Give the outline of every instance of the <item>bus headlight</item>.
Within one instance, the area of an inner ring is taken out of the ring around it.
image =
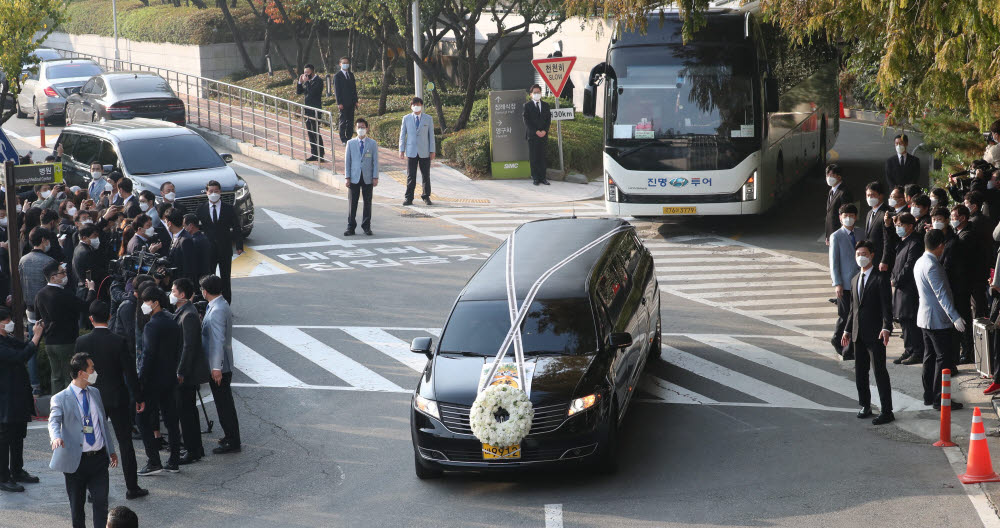
[[[606,172],[605,174],[606,178],[607,192],[607,202],[619,202],[619,191],[617,186],[610,174]]]
[[[757,192],[757,172],[756,169],[748,179],[743,186],[743,201],[751,201],[755,200]]]

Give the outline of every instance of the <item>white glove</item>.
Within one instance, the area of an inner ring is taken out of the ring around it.
[[[963,319],[959,319],[953,323],[956,330],[957,330],[961,333],[965,331],[966,326],[964,321]]]

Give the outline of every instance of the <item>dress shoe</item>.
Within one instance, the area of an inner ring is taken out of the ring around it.
[[[366,236],[373,236],[374,234],[372,230],[370,229],[364,229],[364,232]]]
[[[424,197],[426,198],[422,198],[423,202],[427,205],[429,206],[433,205],[433,204],[429,197]]]
[[[872,420],[872,425],[880,425],[889,423],[894,421],[894,414],[890,411],[880,413],[877,417]]]
[[[911,354],[908,352],[904,352],[902,355],[894,360],[893,361],[894,364],[900,364],[910,358]]]
[[[307,158],[304,160],[307,162],[319,161],[318,160],[317,156],[311,156]]]
[[[344,231],[344,236],[353,236],[356,234],[354,229],[349,229]]]
[[[542,183],[544,185],[550,185],[550,182],[546,179],[547,180],[542,180],[541,184]]]
[[[16,482],[25,483],[39,483],[40,481],[39,477],[31,475],[22,469],[19,472],[12,474],[12,480]]]
[[[218,447],[213,449],[212,451],[214,454],[218,454],[237,453],[241,452],[241,445],[235,445],[228,443],[222,444]]]
[[[903,361],[902,362],[903,365],[910,365],[921,364],[922,362],[922,358],[918,357],[915,355],[910,355],[912,356]]]
[[[179,472],[180,470],[179,466],[177,461],[172,461],[168,460],[168,462],[163,465],[163,470],[168,472],[175,473]]]
[[[409,206],[413,203],[411,199],[404,200],[404,201],[402,205],[405,206]]]
[[[842,359],[844,361],[851,361],[855,360],[854,354],[852,353],[847,353],[843,354]]]
[[[42,391],[40,387],[38,386],[33,386],[32,391],[32,396],[35,398],[42,396]]]
[[[181,457],[178,462],[179,465],[188,465],[197,462],[202,458],[199,456],[193,456],[189,453],[182,456]]]
[[[857,414],[857,418],[862,419],[867,418],[873,416],[870,406],[866,406],[861,408],[861,409]]]
[[[217,439],[217,443],[220,445],[224,444],[229,443],[229,439],[227,437],[224,437]]]
[[[539,186],[540,184],[540,182],[538,181],[533,181],[533,185],[535,186]]]
[[[965,407],[962,403],[952,400],[950,405],[952,411],[960,410]],[[939,411],[941,407],[940,402],[932,404],[935,411]]]
[[[10,492],[21,492],[25,491],[24,487],[11,480],[5,482],[0,482],[0,490]]]
[[[984,395],[990,395],[1000,393],[1000,383],[993,382],[988,388],[984,390]]]
[[[131,500],[149,495],[149,490],[141,488],[135,488],[137,489],[127,491],[125,496],[127,500]]]
[[[160,465],[154,465],[147,463],[144,467],[137,472],[137,476],[149,476],[159,474],[163,471],[163,467]]]

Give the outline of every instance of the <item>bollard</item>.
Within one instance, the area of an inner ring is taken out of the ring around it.
[[[940,419],[940,439],[932,445],[939,447],[950,447],[958,445],[951,441],[951,404],[950,391],[951,383],[950,379],[951,369],[942,369],[941,390]]]
[[[45,129],[45,121],[44,116],[39,116],[40,128],[40,148],[46,148]]]

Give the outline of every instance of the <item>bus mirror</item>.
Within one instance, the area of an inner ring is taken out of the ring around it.
[[[600,84],[602,76],[606,73],[607,66],[607,62],[602,62],[592,68],[588,80],[588,84],[591,86],[595,86]]]
[[[771,77],[767,77],[765,80],[765,112],[777,112],[779,109],[779,96],[777,82]]]
[[[596,113],[596,86],[591,85],[584,88],[584,95],[582,111],[583,114],[588,117],[594,117]]]

